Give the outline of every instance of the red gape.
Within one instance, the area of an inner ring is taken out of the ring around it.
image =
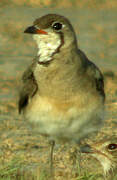
[[[45,31],[40,29],[37,29],[36,32],[38,34],[49,34]]]

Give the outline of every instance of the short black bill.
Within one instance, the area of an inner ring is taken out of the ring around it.
[[[35,34],[36,34],[37,30],[34,26],[31,26],[27,28],[26,29],[24,32],[24,33]]]
[[[31,26],[27,28],[24,32],[24,33],[35,34],[42,34],[44,35],[49,34],[47,32],[41,29],[39,29],[34,26]]]

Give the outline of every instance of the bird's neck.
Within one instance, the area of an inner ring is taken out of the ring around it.
[[[35,69],[34,74],[36,80],[39,87],[39,91],[40,95],[47,96],[52,96],[53,98],[57,98],[61,99],[66,98],[66,99],[77,90],[78,80],[78,76],[79,78],[81,77],[77,74],[82,72],[78,72],[78,69],[80,69],[80,60],[78,60],[77,51],[75,48],[74,50],[68,49],[62,49],[61,47],[61,51],[53,56],[53,60],[52,61],[49,65],[45,66],[38,63]]]
[[[70,57],[71,53],[77,51],[77,42],[75,37],[72,41],[70,40],[69,39],[69,38],[64,39],[63,35],[61,34],[57,35],[59,34],[48,33],[48,35],[44,35],[40,36],[36,35],[33,35],[33,37],[37,44],[38,50],[37,54],[38,60],[39,63],[42,64],[47,63],[47,64],[51,62],[53,60],[58,58],[58,60],[61,56],[63,58],[65,55],[66,59],[66,60]],[[71,59],[73,59],[72,56]]]

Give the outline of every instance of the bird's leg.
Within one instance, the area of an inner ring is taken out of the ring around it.
[[[53,140],[50,141],[50,147],[51,145],[50,150],[50,166],[51,174],[53,174],[53,155],[55,143],[55,141]]]

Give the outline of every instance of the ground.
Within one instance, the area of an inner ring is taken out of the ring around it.
[[[54,7],[48,6],[44,7],[35,5],[29,6],[26,4],[8,4],[7,0],[5,5],[3,2],[0,7],[1,22],[0,39],[0,91],[0,137],[0,180],[14,179],[31,180],[45,180],[50,178],[49,175],[49,157],[50,147],[48,143],[48,138],[42,137],[37,133],[25,122],[21,116],[19,116],[17,108],[18,94],[20,87],[20,82],[21,76],[24,70],[28,65],[36,54],[36,46],[32,39],[32,37],[22,33],[27,26],[31,26],[34,19],[48,13],[58,13],[64,15],[69,18],[75,29],[79,46],[86,54],[101,70],[104,75],[105,79],[106,105],[106,121],[104,126],[95,139],[95,141],[101,139],[105,133],[108,137],[117,133],[117,62],[116,57],[117,35],[116,31],[117,29],[117,7],[116,3],[112,7],[106,4],[101,6],[98,4],[93,7],[93,4],[88,6],[88,3],[83,6],[80,0],[79,5],[70,7],[62,9],[59,2],[59,7],[58,9],[54,3]],[[76,162],[78,168],[74,167],[76,145],[62,144],[63,145],[58,144],[55,148],[54,155],[55,179],[58,180],[91,180],[103,179],[101,166],[96,160],[87,156],[81,157],[81,162],[79,167],[79,162]],[[65,7],[64,2],[63,5]]]

